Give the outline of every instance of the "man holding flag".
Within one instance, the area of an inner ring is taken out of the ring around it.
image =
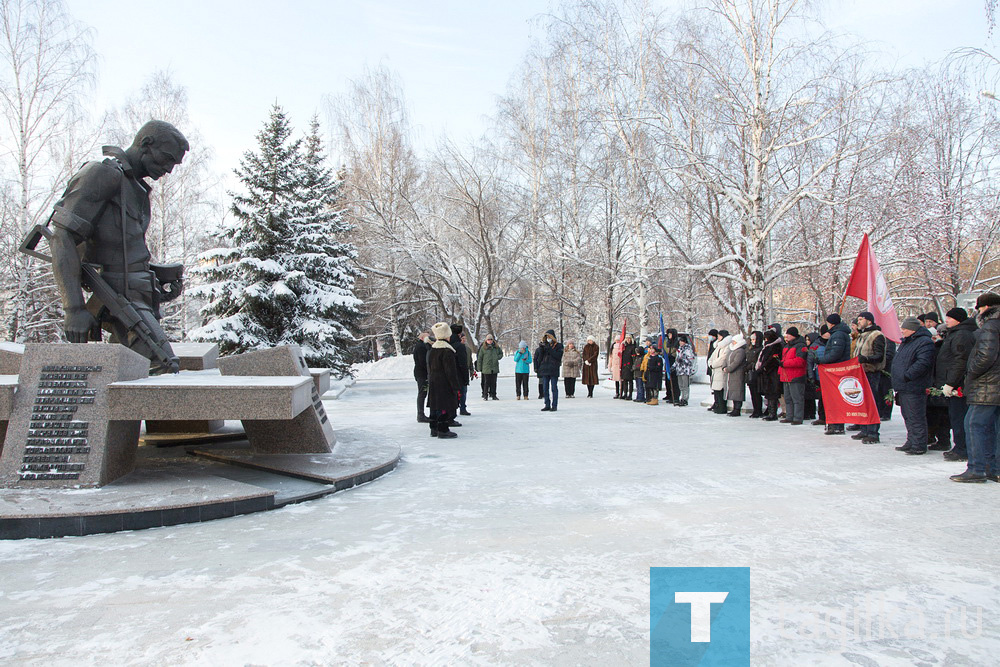
[[[831,354],[824,359],[829,364],[818,366],[824,405],[827,415],[827,434],[841,434],[844,428],[840,421],[862,425],[862,430],[854,437],[868,443],[879,442],[880,421],[877,398],[874,394],[882,385],[881,375],[886,363],[887,339],[897,343],[903,338],[887,283],[872,249],[866,232],[863,237],[840,310],[849,295],[867,301],[867,310],[860,314],[858,324],[861,335],[858,342],[858,357],[854,359],[841,358],[838,364]],[[834,327],[841,324],[840,314],[831,314],[826,320]]]

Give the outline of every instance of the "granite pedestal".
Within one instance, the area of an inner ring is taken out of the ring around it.
[[[0,459],[0,486],[8,488],[34,488],[99,487],[130,472],[134,466],[140,424],[138,419],[114,419],[109,412],[108,387],[114,381],[140,379],[148,375],[149,360],[119,344],[28,344],[25,350],[4,445]]]
[[[172,440],[181,434],[189,439],[208,438],[222,429],[224,423],[222,419],[199,420],[172,420],[168,421],[149,419],[145,421],[146,442],[154,442],[158,440]],[[172,348],[179,361],[179,371],[197,371],[216,368],[219,352],[218,345],[210,343],[173,343]]]
[[[276,421],[261,419],[242,421],[254,454],[284,454],[331,453],[336,440],[316,385],[299,347],[294,345],[288,345],[219,358],[218,365],[223,376],[288,376],[309,378],[311,405],[290,421]]]

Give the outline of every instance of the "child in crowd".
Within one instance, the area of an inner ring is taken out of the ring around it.
[[[658,348],[654,345],[650,345],[648,357],[645,362],[645,371],[644,375],[645,379],[647,400],[646,405],[658,405],[658,396],[662,381],[664,366],[662,357],[659,354]]]

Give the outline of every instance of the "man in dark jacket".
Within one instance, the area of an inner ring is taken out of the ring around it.
[[[713,328],[708,331],[708,349],[706,359],[706,371],[710,382],[712,374],[712,369],[707,360],[710,359],[719,340],[719,331]]]
[[[932,384],[934,361],[936,352],[930,332],[922,326],[917,318],[911,316],[904,319],[900,326],[903,337],[893,362],[892,379],[897,399],[907,432],[906,442],[895,449],[913,455],[920,455],[926,453],[928,440],[926,414],[927,395],[926,390]]]
[[[998,445],[1000,438],[1000,295],[993,293],[985,293],[980,295],[976,302],[978,330],[975,334],[975,343],[970,353],[966,370],[964,392],[968,406],[966,421],[968,444],[968,468],[964,473],[950,477],[955,482],[982,482],[988,479],[1000,482],[1000,471],[996,461]]]
[[[951,461],[967,461],[967,438],[964,426],[967,404],[963,391],[967,362],[975,342],[974,334],[978,327],[974,317],[970,317],[963,308],[953,308],[947,312],[945,319],[946,328],[941,331],[942,339],[936,361],[934,386],[942,389],[943,394],[947,397],[949,422],[951,426],[954,447],[943,454],[945,459]]]
[[[874,315],[866,310],[858,315],[859,336],[856,348],[858,360],[864,370],[870,389],[875,396],[876,400],[881,400],[877,393],[881,383],[882,371],[885,367],[886,349],[886,338],[874,321]],[[852,437],[866,444],[879,443],[880,423],[868,425],[862,425],[860,432]]]
[[[545,391],[543,378],[539,369],[540,367],[541,356],[544,348],[544,339],[539,344],[534,353],[533,358],[533,366],[536,376],[538,379],[538,398],[543,400]]]
[[[427,423],[429,420],[425,413],[425,405],[427,394],[428,373],[427,366],[427,358],[430,347],[429,341],[431,334],[426,330],[421,332],[413,348],[414,370],[414,378],[418,385],[417,406],[417,423]]]
[[[463,324],[452,324],[450,326],[452,333],[450,343],[455,351],[458,376],[458,380],[461,387],[459,401],[459,410],[461,415],[470,415],[466,408],[466,403],[470,374],[470,370],[468,360],[469,356],[466,347],[462,341]],[[452,426],[460,425],[455,421]]]
[[[849,326],[843,322],[841,316],[836,313],[832,313],[827,316],[826,321],[829,326],[829,338],[826,342],[822,356],[816,359],[820,365],[840,363],[851,358],[851,331]],[[828,423],[824,432],[828,435],[841,435],[845,433],[845,425]]]
[[[539,352],[538,372],[543,382],[545,407],[541,411],[557,411],[558,397],[558,378],[561,367],[563,352],[563,345],[557,342],[554,330],[549,329],[545,334]]]

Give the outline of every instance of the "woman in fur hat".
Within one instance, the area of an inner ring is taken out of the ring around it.
[[[458,435],[449,429],[449,424],[458,425],[454,420],[458,407],[458,400],[461,389],[456,360],[456,351],[449,341],[452,335],[451,327],[446,322],[439,322],[432,327],[432,332],[436,340],[431,346],[428,356],[428,400],[430,432],[432,437],[453,438]]]

